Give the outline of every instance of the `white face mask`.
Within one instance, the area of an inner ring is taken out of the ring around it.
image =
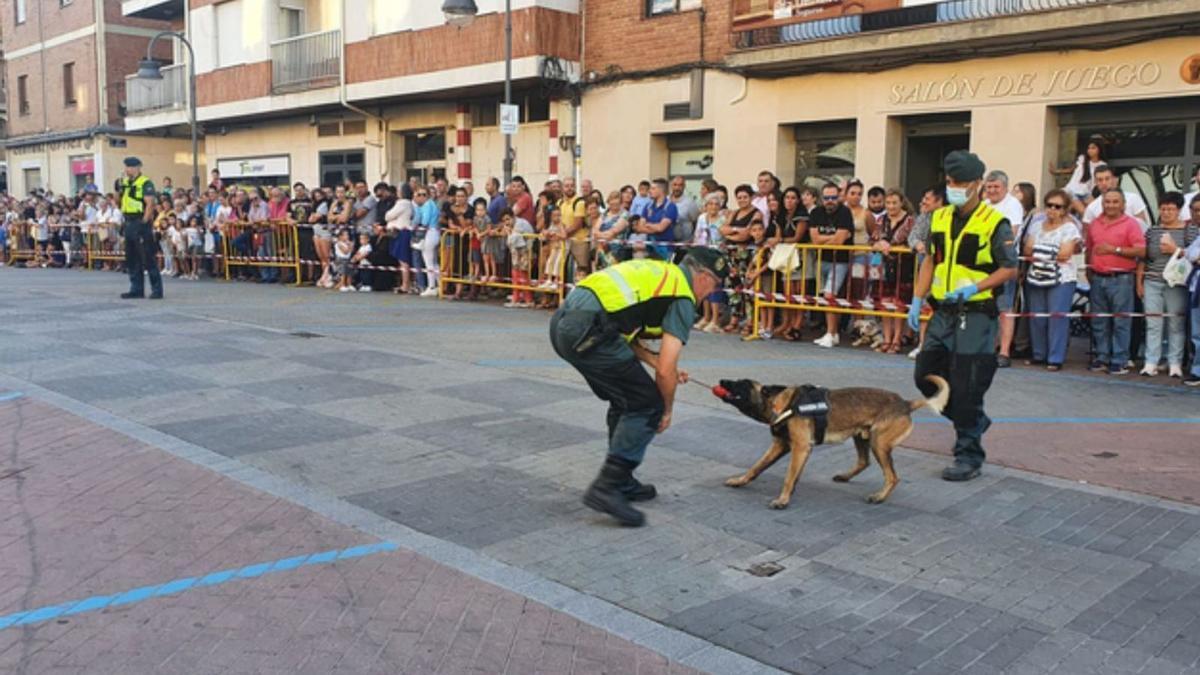
[[[961,206],[967,203],[971,198],[971,190],[968,188],[955,187],[947,186],[947,202],[951,205],[956,206]]]

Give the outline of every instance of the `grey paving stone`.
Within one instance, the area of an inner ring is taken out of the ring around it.
[[[106,400],[99,404],[104,409],[148,425],[153,425],[225,416],[250,414],[287,408],[287,404],[256,396],[236,389],[220,388],[200,389],[169,393],[153,397],[138,396]]]
[[[432,435],[445,434],[448,424],[455,424],[462,418],[501,413],[498,408],[441,396],[422,391],[402,391],[397,393],[372,395],[367,397],[345,399],[332,406],[322,402],[305,406],[328,415],[382,429],[398,429],[413,426],[416,421]]]
[[[243,390],[256,395],[296,405],[324,404],[331,408],[349,404],[340,402],[344,399],[352,399],[400,392],[401,388],[394,385],[338,374],[325,374],[286,378],[238,385]]]
[[[227,346],[213,345],[208,345],[199,347],[181,348],[173,348],[145,351],[130,355],[130,358],[158,367],[169,368],[178,366],[222,364],[257,359],[257,355]]]
[[[84,375],[46,381],[39,384],[44,387],[83,402],[95,402],[109,399],[139,397],[150,397],[185,391],[206,388],[208,384],[198,380],[160,370],[139,370],[125,375]]]
[[[376,429],[297,408],[251,414],[235,415],[159,424],[154,427],[163,432],[230,457],[237,457],[247,454],[321,442],[333,443],[369,433]]]
[[[434,389],[434,393],[493,406],[512,411],[517,411],[576,398],[592,397],[591,393],[587,390],[521,378],[508,378],[474,383],[452,385]]]
[[[398,429],[396,433],[460,452],[466,455],[494,461],[510,460],[549,449],[604,438],[603,433],[555,421],[507,413],[467,417],[453,420],[453,433],[446,433],[445,424],[426,424]]]
[[[477,460],[461,454],[383,431],[348,438],[244,455],[241,460],[271,472],[340,496],[352,495],[453,474],[477,466]]]
[[[5,344],[0,344],[0,368],[7,369],[8,365],[25,362],[46,360],[48,355],[69,349],[72,356],[83,356],[96,354],[96,351],[67,342],[55,340],[32,340],[24,338],[14,341],[9,341]]]
[[[382,489],[350,496],[348,501],[427,533],[473,548],[478,548],[567,522],[578,523],[583,509],[576,494],[567,495],[556,487],[514,470],[501,467],[477,468],[396,487]]]

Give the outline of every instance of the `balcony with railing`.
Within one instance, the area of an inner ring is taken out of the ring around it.
[[[1109,2],[1113,0],[951,0],[901,7],[899,0],[878,0],[865,2],[862,12],[842,14],[841,0],[735,0],[732,38],[734,49],[747,49],[842,37],[854,34],[896,30],[933,24],[943,24],[990,19],[1021,14],[1066,9]]]
[[[186,64],[177,64],[161,68],[162,80],[146,80],[133,75],[126,76],[125,87],[127,114],[134,115],[186,109],[188,102],[188,72]]]
[[[332,86],[338,83],[340,75],[341,43],[341,31],[336,29],[327,31],[302,35],[271,43],[272,69],[272,93],[281,94]]]
[[[1031,51],[1089,49],[1139,43],[1158,38],[1200,34],[1200,12],[1195,12],[1196,0],[945,0],[917,3],[913,0],[874,0],[734,0],[729,64],[760,75],[777,76],[833,71],[874,71],[916,63],[958,60],[965,54],[1003,55]]]

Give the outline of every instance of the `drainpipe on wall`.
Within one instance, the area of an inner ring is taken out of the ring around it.
[[[376,122],[376,128],[382,136],[382,142],[363,141],[368,145],[380,148],[380,174],[381,180],[386,179],[390,172],[390,163],[388,155],[388,146],[389,122],[381,116],[374,115],[350,103],[347,98],[346,65],[346,0],[342,0],[339,4],[340,8],[340,28],[339,32],[340,44],[339,75],[339,102],[345,108]]]
[[[97,100],[98,112],[97,127],[108,127],[107,112],[108,97],[107,90],[106,44],[107,40],[104,0],[94,0],[94,11],[96,15],[96,36],[95,40],[97,77]],[[105,185],[103,173],[104,164],[100,157],[103,153],[104,146],[97,146],[93,154],[93,182],[98,186]]]
[[[576,147],[581,147],[582,137],[582,100],[581,95],[573,96],[574,114],[574,145],[569,149],[572,155],[574,168],[574,177],[577,187],[582,183],[582,152],[576,152]],[[580,68],[580,77],[585,72],[584,65],[586,42],[586,0],[580,0],[579,4],[580,18],[580,52],[579,56]]]

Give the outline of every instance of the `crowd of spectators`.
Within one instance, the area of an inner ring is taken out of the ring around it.
[[[867,186],[857,180],[787,187],[765,169],[751,182],[729,187],[707,178],[689,195],[685,178],[646,180],[602,193],[589,180],[553,179],[536,192],[518,175],[507,186],[490,177],[479,194],[470,181],[368,185],[361,181],[310,189],[299,181],[288,188],[227,185],[216,172],[200,195],[162,180],[154,224],[164,273],[185,280],[217,275],[268,284],[295,280],[277,266],[247,266],[245,259],[272,260],[291,244],[272,224],[294,225],[304,281],[341,292],[386,291],[457,300],[498,299],[511,308],[554,307],[573,280],[623,260],[648,257],[677,260],[689,246],[718,246],[726,250],[732,271],[728,288],[698,300],[697,330],[795,342],[814,330],[816,346],[834,349],[845,335],[882,353],[916,355],[921,339],[900,318],[911,298],[915,268],[929,249],[931,213],[947,204],[944,185],[928,186],[915,206],[899,187]],[[1103,160],[1103,140],[1093,138],[1073,169],[1054,172],[1070,179],[1038,198],[1032,183],[1012,183],[1003,170],[990,171],[982,184],[983,199],[1011,222],[1023,268],[1018,281],[999,292],[999,311],[1032,316],[1003,316],[997,350],[1002,368],[1023,351],[1029,364],[1059,371],[1066,359],[1073,324],[1065,314],[1085,306],[1098,317],[1074,324],[1091,332],[1090,368],[1125,375],[1141,357],[1141,375],[1155,377],[1165,361],[1167,375],[1200,386],[1200,365],[1193,355],[1191,374],[1183,372],[1188,352],[1200,345],[1200,211],[1197,193],[1164,192],[1152,213],[1139,194],[1120,190],[1118,176]],[[0,264],[17,248],[34,251],[25,267],[85,266],[84,248],[100,253],[88,261],[95,268],[119,269],[123,247],[119,193],[103,194],[91,184],[74,197],[38,191],[23,199],[0,198]],[[820,311],[829,305],[890,312],[893,316],[856,320],[842,312]],[[755,295],[762,300],[808,307],[761,307],[753,317]]]

